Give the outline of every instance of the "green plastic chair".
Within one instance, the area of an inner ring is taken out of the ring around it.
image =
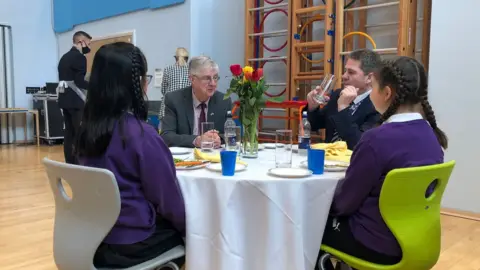
[[[455,165],[455,160],[445,163],[434,165],[397,169],[390,171],[387,175],[381,190],[379,201],[380,212],[386,224],[393,233],[399,243],[403,253],[401,261],[394,265],[381,265],[372,263],[356,258],[325,245],[320,246],[322,250],[351,267],[361,270],[420,270],[431,269],[437,262],[440,254],[441,240],[440,207],[443,194]],[[434,192],[426,199],[426,189],[435,179],[438,181]]]

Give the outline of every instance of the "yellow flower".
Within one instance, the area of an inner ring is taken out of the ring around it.
[[[254,68],[250,66],[246,66],[243,68],[243,72],[246,73],[252,73],[254,69],[252,69]]]
[[[249,66],[245,66],[243,69],[243,71],[244,75],[247,80],[251,78],[254,70],[253,67]]]

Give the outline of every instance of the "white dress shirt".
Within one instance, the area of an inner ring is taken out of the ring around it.
[[[353,103],[356,104],[360,103],[362,101],[367,97],[368,97],[372,90],[371,89],[366,91],[363,94],[359,95],[354,99]]]
[[[385,123],[400,122],[405,122],[423,119],[422,115],[419,113],[413,112],[411,113],[403,113],[395,114],[388,118],[385,122]]]
[[[193,135],[202,135],[201,132],[198,127],[199,123],[198,123],[201,112],[201,107],[198,106],[203,102],[201,102],[199,101],[192,90],[193,107],[194,113],[194,118]],[[205,118],[207,121],[208,110],[208,106],[209,98],[206,102],[205,100]]]

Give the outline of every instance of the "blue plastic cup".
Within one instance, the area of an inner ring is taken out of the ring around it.
[[[232,151],[224,150],[220,152],[222,171],[222,175],[227,176],[233,176],[235,173],[236,162],[237,156],[237,151]]]
[[[308,169],[312,171],[314,175],[315,174],[322,174],[324,173],[325,159],[325,151],[322,149],[310,149],[312,148],[308,149]]]

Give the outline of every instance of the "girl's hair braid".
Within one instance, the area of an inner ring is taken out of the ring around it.
[[[399,106],[405,103],[408,93],[409,89],[407,85],[407,79],[403,73],[399,68],[394,65],[394,62],[385,62],[385,64],[381,71],[381,76],[391,82],[391,86],[396,89],[394,98],[387,110],[381,115],[380,124],[384,122],[389,118],[396,113]]]
[[[135,47],[131,53],[132,69],[132,86],[133,94],[132,111],[135,116],[142,120],[146,120],[148,116],[148,111],[146,103],[145,98],[144,92],[142,88],[142,81],[141,77],[145,75],[144,65],[141,64],[143,60],[138,50]]]
[[[381,124],[395,113],[400,105],[408,104],[413,105],[420,103],[423,107],[425,118],[433,129],[440,144],[445,150],[448,146],[448,139],[444,132],[439,128],[438,128],[434,112],[428,100],[428,79],[424,67],[415,59],[408,57],[400,57],[394,61],[384,62],[383,65],[375,75],[381,89],[387,86],[391,87],[395,94],[395,96],[389,107],[381,117],[380,122]]]

